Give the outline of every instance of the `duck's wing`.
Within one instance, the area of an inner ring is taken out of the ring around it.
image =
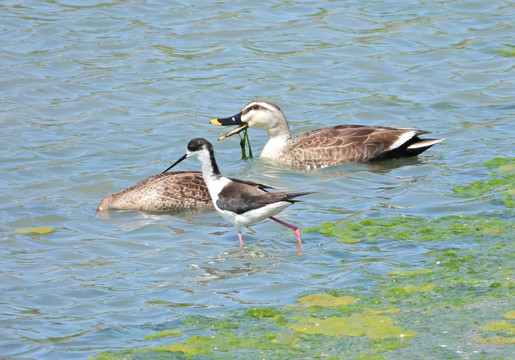
[[[322,165],[332,165],[349,162],[361,162],[413,156],[417,155],[443,139],[420,139],[419,135],[430,133],[426,131],[406,128],[354,125],[341,125],[307,132],[295,137],[289,156],[301,159],[305,162],[313,162]]]

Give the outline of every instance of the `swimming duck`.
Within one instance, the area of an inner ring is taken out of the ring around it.
[[[176,172],[166,172],[158,175],[154,175],[136,184],[117,193],[106,195],[102,200],[97,209],[98,215],[103,215],[112,210],[134,210],[150,212],[167,212],[179,210],[198,209],[203,210],[214,209],[211,197],[205,183],[201,172],[191,171],[178,171]],[[258,188],[267,188],[264,185],[248,181],[245,183]]]
[[[153,212],[161,212],[197,208],[206,208],[213,207],[212,201],[202,176],[202,173],[189,171],[178,171],[151,176],[148,178],[132,186],[117,193],[108,195],[103,198],[96,211],[102,215],[112,209],[129,210],[135,210]]]
[[[267,191],[270,187],[238,179],[224,177],[220,172],[215,159],[212,144],[203,138],[195,138],[188,143],[186,154],[165,170],[163,174],[190,156],[196,158],[201,162],[203,178],[206,184],[216,210],[225,220],[233,224],[237,228],[240,247],[243,243],[241,232],[241,228],[251,226],[269,218],[295,231],[297,239],[297,248],[299,255],[301,252],[301,233],[299,228],[275,218],[274,216],[289,206],[298,201],[293,199],[305,195],[310,194],[310,192],[291,193],[277,192],[272,193]]]
[[[236,125],[239,126],[218,139],[220,140],[238,133],[251,126],[257,127],[267,131],[269,138],[259,158],[294,166],[301,166],[307,168],[319,168],[353,162],[365,162],[416,156],[445,139],[420,139],[419,135],[430,133],[427,131],[405,128],[377,126],[351,125],[339,125],[306,132],[292,138],[286,117],[277,105],[267,100],[258,99],[250,102],[243,108],[241,112],[231,117],[225,118],[212,119],[210,123],[221,126]]]

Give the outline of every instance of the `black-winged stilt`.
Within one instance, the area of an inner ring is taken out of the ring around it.
[[[234,225],[237,229],[240,246],[243,244],[241,232],[241,228],[251,226],[269,218],[295,231],[297,238],[297,250],[301,254],[301,233],[299,228],[275,218],[274,216],[297,201],[297,197],[310,194],[310,192],[293,193],[279,192],[269,192],[265,189],[270,187],[241,180],[224,177],[220,172],[215,159],[213,148],[210,142],[202,138],[195,138],[188,143],[186,154],[164,171],[166,172],[188,157],[196,157],[200,162],[204,179],[216,210],[226,220]]]

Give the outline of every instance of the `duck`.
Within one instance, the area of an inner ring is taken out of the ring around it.
[[[194,209],[207,209],[211,208],[214,210],[211,197],[208,191],[201,172],[189,171],[175,171],[151,176],[140,182],[117,193],[106,195],[101,201],[97,208],[98,215],[105,215],[111,210],[134,210],[148,212],[168,212],[177,210]]]
[[[358,163],[410,157],[416,156],[445,139],[422,139],[418,136],[430,133],[429,131],[398,127],[355,125],[340,125],[309,131],[293,137],[285,115],[277,105],[267,99],[257,99],[250,102],[238,113],[231,117],[211,119],[209,123],[220,126],[238,125],[237,127],[219,138],[220,141],[253,126],[266,130],[269,138],[261,153],[260,158],[281,164],[309,169],[323,168],[348,163]]]
[[[310,194],[312,192],[298,192],[294,193],[284,192],[268,192],[272,187],[239,179],[225,177],[220,172],[215,158],[212,144],[204,138],[195,138],[188,143],[186,153],[162,173],[165,173],[187,158],[192,157],[200,161],[204,180],[216,211],[227,221],[235,226],[238,232],[239,246],[243,246],[241,230],[261,222],[268,218],[295,231],[297,242],[297,251],[300,255],[302,251],[301,229],[276,218],[274,216],[298,201],[298,197]]]

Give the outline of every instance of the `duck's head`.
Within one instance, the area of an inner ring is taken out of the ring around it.
[[[270,101],[262,99],[258,99],[250,102],[243,108],[241,112],[231,117],[211,119],[210,123],[221,126],[232,126],[236,125],[237,127],[218,139],[221,140],[238,133],[244,130],[248,127],[253,126],[266,130],[271,136],[275,129],[286,127],[287,131],[289,132],[288,124],[284,115],[280,108]]]

